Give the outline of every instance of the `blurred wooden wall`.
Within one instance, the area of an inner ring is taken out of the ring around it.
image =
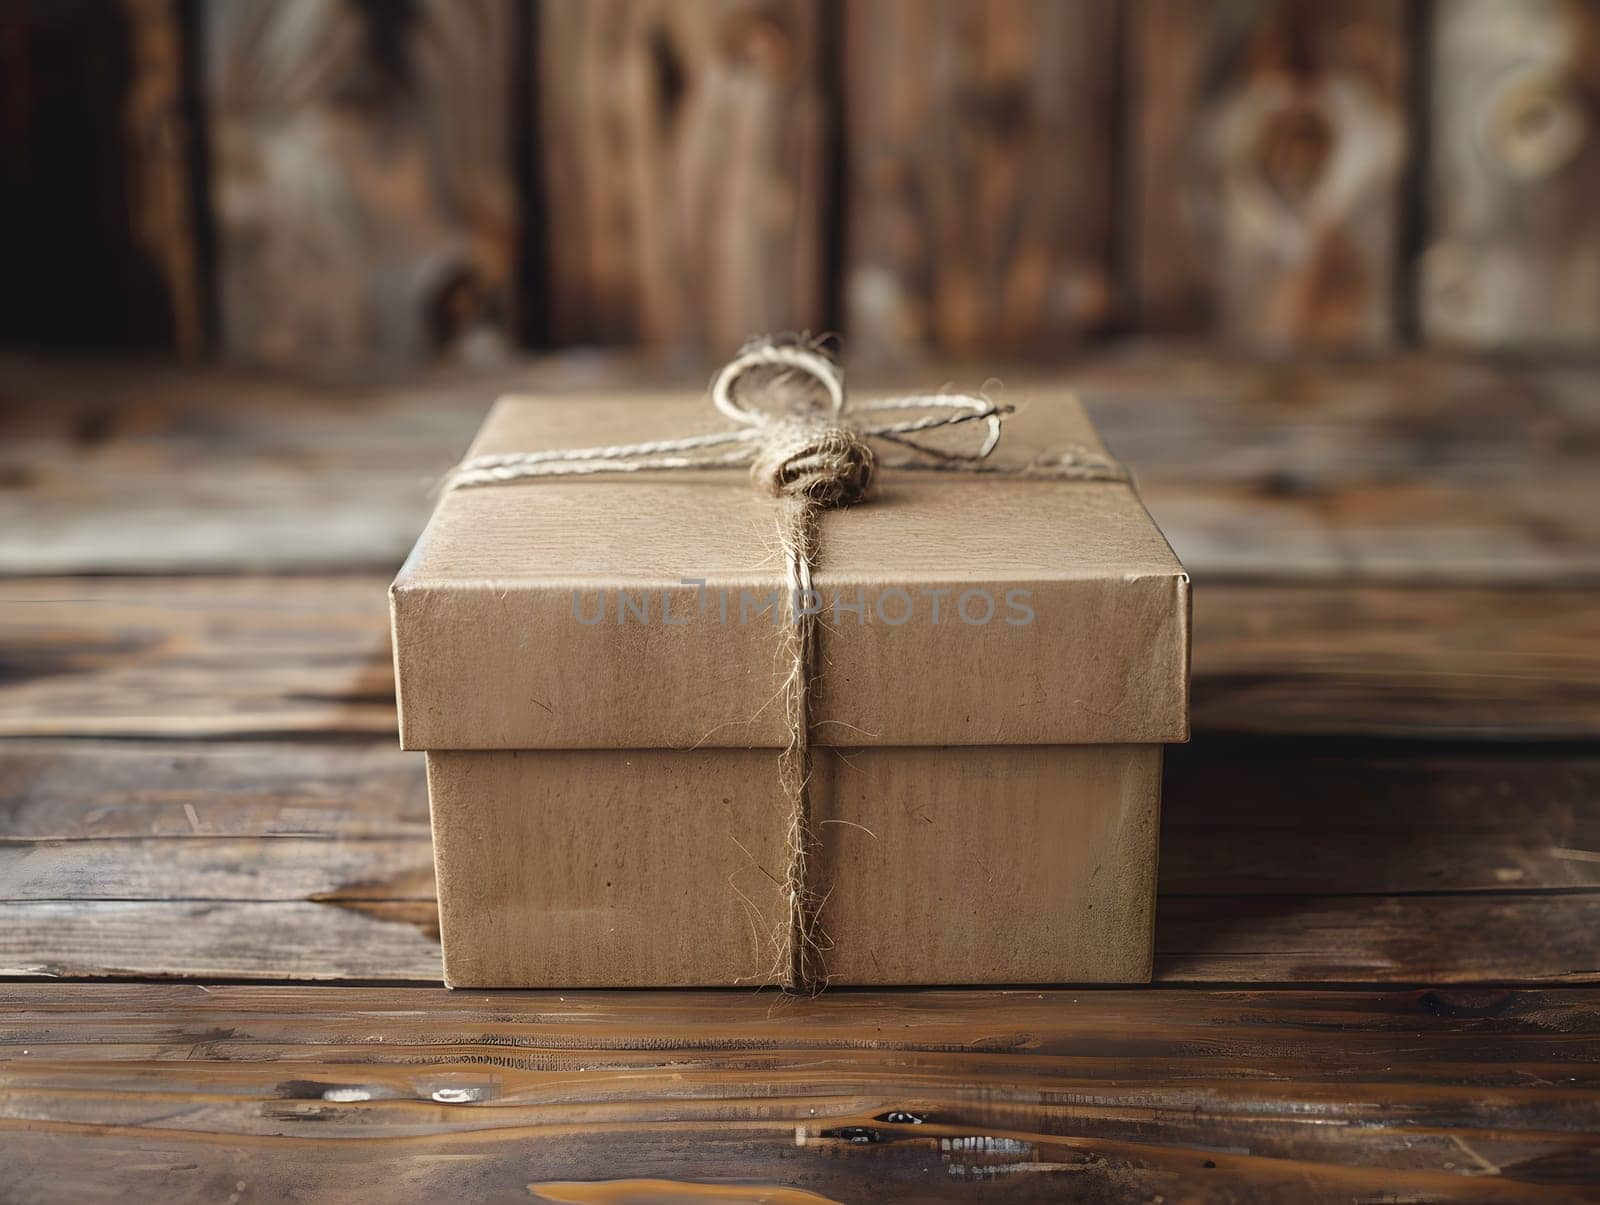
[[[1364,348],[1420,341],[1494,349],[1600,349],[1600,0],[420,0],[13,0],[0,8],[0,338],[13,343],[138,347],[256,362],[406,365],[446,358],[492,359],[520,346],[622,344],[725,353],[751,330],[842,330],[858,355],[1054,355],[1083,341],[1136,332],[1209,337],[1275,349]]]

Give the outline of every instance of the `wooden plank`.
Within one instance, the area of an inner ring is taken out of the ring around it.
[[[1405,154],[1406,30],[1404,6],[1384,0],[1325,0],[1238,5],[1199,0],[1144,0],[1134,11],[1130,38],[1138,201],[1134,254],[1140,327],[1155,330],[1199,330],[1276,346],[1375,344],[1394,337],[1400,179]]]
[[[1006,399],[1025,401],[1072,384],[1082,391],[1111,446],[1133,467],[1148,505],[1198,579],[1475,583],[1488,585],[1600,582],[1600,480],[1590,451],[1600,439],[1595,371],[1571,364],[1515,367],[1435,354],[1316,360],[1286,366],[1175,346],[1096,352],[1067,372],[1006,374]],[[584,397],[598,390],[705,383],[693,364],[665,367],[630,358],[569,355],[521,363],[504,371],[422,373],[402,385],[289,379],[235,371],[155,371],[126,364],[0,361],[0,573],[392,570],[409,550],[430,506],[429,487],[462,451],[494,395],[508,387]],[[924,368],[877,376],[876,385],[907,390],[945,379],[973,384],[998,368],[990,365],[953,370]]]
[[[223,350],[237,359],[299,365],[309,362],[407,364],[443,356],[482,358],[504,350],[514,307],[517,214],[509,124],[512,110],[513,16],[509,0],[426,0],[389,14],[352,0],[282,4],[272,0],[206,0],[201,7]]]
[[[1158,905],[1155,979],[1164,983],[1330,983],[1399,984],[1600,983],[1600,953],[1593,936],[1600,928],[1600,893],[1580,891],[1568,894],[1505,893],[1353,896],[1165,896]]]
[[[1430,154],[1426,244],[1420,267],[1419,303],[1424,334],[1437,341],[1488,348],[1562,345],[1592,348],[1600,338],[1600,220],[1593,199],[1600,186],[1600,140],[1594,135],[1594,95],[1600,88],[1600,62],[1593,51],[1600,32],[1600,6],[1589,0],[1545,0],[1506,6],[1489,0],[1462,0],[1434,7],[1430,63],[1429,134]]]
[[[185,59],[193,31],[187,27],[181,0],[121,0],[129,23],[132,76],[125,100],[124,136],[132,154],[128,190],[130,218],[137,244],[165,288],[173,349],[189,359],[197,358],[209,342],[200,240],[200,217],[195,207],[196,136],[185,110],[187,81]]]
[[[0,735],[205,736],[283,734],[394,736],[396,725],[384,579],[263,579],[243,578],[46,580],[0,584],[0,643],[6,670],[0,684]]]
[[[822,328],[828,126],[820,11],[801,0],[723,0],[686,6],[651,0],[548,0],[537,8],[539,142],[548,248],[548,328],[554,342],[705,346],[718,356],[730,355],[752,332]]]
[[[129,1191],[180,1202],[226,1200],[241,1184],[295,1200],[336,1200],[355,1180],[379,1198],[448,1198],[465,1190],[491,1200],[647,1205],[680,1199],[813,1205],[873,1200],[1048,1202],[1154,1200],[1182,1184],[1185,1202],[1295,1201],[1315,1205],[1382,1199],[1393,1192],[1432,1202],[1571,1201],[1592,1174],[1593,1156],[1583,1144],[1564,1137],[1501,1138],[1492,1131],[1466,1130],[1390,1139],[1386,1166],[1350,1166],[1345,1148],[1283,1160],[1249,1154],[1247,1139],[1271,1126],[1226,1130],[1231,1147],[1222,1151],[1200,1139],[1123,1141],[1030,1131],[1019,1125],[973,1126],[960,1108],[942,1108],[959,1123],[895,1131],[856,1122],[875,1118],[884,1093],[865,1093],[822,1115],[841,1122],[815,1134],[766,1105],[754,1120],[683,1120],[675,1110],[667,1121],[512,1129],[502,1135],[427,1135],[375,1142],[300,1139],[300,1118],[346,1116],[354,1110],[320,1101],[269,1103],[293,1137],[216,1139],[99,1123],[11,1123],[10,1183],[36,1200],[57,1192],[76,1201],[126,1200]],[[1395,1147],[1431,1146],[1431,1167],[1408,1167]],[[148,1114],[175,1102],[156,1094],[134,1107]],[[1449,1171],[1435,1171],[1453,1148],[1459,1161]]]
[[[6,287],[0,290],[0,326],[9,338],[45,345],[172,349],[191,355],[199,351],[205,335],[191,190],[192,134],[183,107],[183,38],[177,0],[122,0],[110,5],[70,0],[24,0],[0,10],[0,261],[6,265]]]
[[[1370,735],[1471,740],[1593,738],[1600,729],[1600,607],[1592,590],[1494,591],[1444,589],[1203,587],[1194,596],[1192,723],[1197,733],[1233,732]]]
[[[4,988],[0,1033],[9,1101],[0,1129],[13,1187],[95,1201],[157,1185],[165,1199],[215,1198],[216,1191],[321,1198],[346,1189],[353,1173],[377,1197],[448,1191],[470,1181],[477,1196],[630,1201],[719,1190],[720,1199],[857,1200],[909,1194],[927,1200],[1173,1199],[1330,1201],[1388,1195],[1444,1200],[1559,1199],[1594,1173],[1600,1001],[1593,992],[1248,993],[1183,991],[838,993],[812,1002],[745,993],[471,994],[424,990],[37,986]],[[583,1197],[552,1182],[622,1180]]]
[[[85,841],[18,841],[0,837],[0,894],[10,901],[166,900],[297,901],[335,902],[368,896],[433,899],[434,890],[430,843],[426,837],[329,839],[308,836],[212,837],[196,835],[189,838],[101,838]]]
[[[429,819],[423,759],[388,742],[372,746],[318,743],[19,741],[0,742],[0,838],[10,842],[75,842],[138,838],[301,837],[344,840],[411,839],[427,844]]]
[[[177,370],[118,362],[87,364],[2,357],[0,372],[0,574],[73,572],[344,571],[354,568],[392,571],[409,551],[433,504],[431,489],[461,454],[496,395],[511,389],[557,391],[578,397],[599,387],[638,385],[641,368],[604,369],[578,359],[525,362],[513,368],[417,371],[402,384],[230,370]]]
[[[337,578],[44,579],[0,582],[0,736],[251,737],[314,734],[392,738],[395,728],[385,577]],[[1456,740],[1592,739],[1600,729],[1600,609],[1591,590],[1207,587],[1194,593],[1193,724],[1197,733],[1333,734]]]
[[[1600,927],[1600,892],[1579,890],[1558,893],[1498,892],[1360,896],[1262,895],[1164,896],[1157,905],[1155,982],[1193,985],[1440,984],[1463,985],[1600,983],[1600,955],[1592,936]],[[387,898],[388,884],[362,884],[307,900],[36,900],[0,902],[0,974],[11,976],[439,982],[441,974],[436,907],[431,900]],[[421,892],[413,879],[401,879],[400,894]]]
[[[1475,359],[1420,354],[1363,359],[1302,357],[1279,367],[1175,346],[1091,359],[1071,374],[1110,447],[1131,467],[1153,514],[1196,579],[1431,582],[1446,584],[1576,583],[1600,581],[1600,541],[1586,515],[1600,510],[1600,479],[1589,451],[1600,431],[1592,371],[1574,366],[1527,373]],[[1026,398],[1032,382],[1023,376],[1007,392]]]
[[[124,901],[64,900],[0,903],[0,974],[21,976],[216,979],[420,981],[438,983],[442,978],[436,907],[432,902],[367,905],[342,901],[326,903],[304,900],[230,901],[169,899]]]
[[[847,328],[858,356],[1039,352],[1105,328],[1116,303],[1111,271],[1114,152],[1115,7],[1107,2],[1060,4],[1042,0],[937,0],[852,0],[844,8],[847,142],[850,159],[844,295]]]
[[[1225,1079],[1271,1082],[1270,1074],[1241,1076],[1244,1063],[1285,1073],[1285,1082],[1322,1080],[1326,1050],[1342,1058],[1348,1081],[1375,1084],[1396,1080],[1495,1087],[1538,1086],[1521,1069],[1566,1064],[1567,1083],[1600,1084],[1600,1061],[1591,1057],[1600,1039],[1600,989],[1282,991],[1116,988],[1057,990],[972,989],[848,990],[808,999],[742,991],[479,991],[363,986],[0,983],[0,1050],[9,1058],[71,1059],[98,1051],[109,1074],[123,1060],[148,1061],[169,1047],[200,1046],[199,1055],[244,1065],[319,1062],[319,1050],[370,1073],[435,1061],[452,1064],[475,1045],[499,1046],[504,1070],[571,1072],[593,1059],[599,1068],[671,1068],[674,1053],[698,1053],[711,1066],[743,1067],[751,1073],[827,1051],[875,1056],[952,1054],[975,1068],[1029,1062],[1111,1090],[1137,1083],[1203,1088]],[[1503,1104],[1484,1092],[1477,1107],[1492,1111]]]
[[[103,898],[432,900],[427,804],[421,757],[392,748],[316,744],[12,741],[0,744],[0,899]],[[1319,753],[1316,745],[1209,740],[1168,750],[1163,804],[1162,891],[1168,895],[1331,895],[1483,891],[1507,892],[1600,887],[1600,765],[1593,758]]]
[[[1204,739],[1167,750],[1163,787],[1160,884],[1163,894],[1322,895],[1600,888],[1600,763],[1592,758],[1370,754],[1331,755],[1319,742],[1221,741]]]

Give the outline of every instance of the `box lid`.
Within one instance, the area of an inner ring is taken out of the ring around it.
[[[408,749],[778,747],[783,741],[775,500],[753,489],[744,469],[543,479],[445,494],[390,591],[402,743]],[[814,743],[838,746],[1148,743],[1188,738],[1189,579],[1129,484],[884,470],[866,503],[822,514],[815,582],[823,610],[812,718]],[[702,394],[581,400],[512,396],[495,404],[470,454],[550,450],[681,436],[725,427]],[[994,461],[1027,464],[1054,448],[1102,446],[1075,397],[1046,390],[1016,398]]]

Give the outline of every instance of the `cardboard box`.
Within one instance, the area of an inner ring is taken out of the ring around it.
[[[677,986],[763,983],[773,969],[773,932],[781,926],[785,815],[776,758],[786,736],[781,704],[774,504],[739,469],[531,481],[445,494],[391,593],[403,746],[427,751],[446,976],[451,986]],[[812,716],[814,829],[821,846],[812,862],[829,984],[947,984],[1142,981],[1150,976],[1162,744],[1187,739],[1188,579],[1128,484],[885,470],[866,503],[823,514],[815,584],[825,604]],[[491,413],[471,454],[547,450],[687,435],[724,425],[700,397],[504,398]],[[1018,399],[995,460],[1024,463],[1061,446],[1100,447],[1076,400],[1061,393]]]

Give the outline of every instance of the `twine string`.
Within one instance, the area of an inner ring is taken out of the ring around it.
[[[1112,458],[1083,447],[1069,447],[1048,460],[1005,466],[989,461],[1011,409],[974,394],[922,394],[849,404],[840,365],[819,346],[799,339],[764,337],[750,341],[712,380],[711,402],[735,426],[709,434],[585,448],[476,456],[459,464],[444,484],[448,490],[590,474],[717,469],[749,465],[754,486],[778,498],[778,530],[786,597],[780,650],[786,743],[779,756],[779,783],[786,809],[784,871],[780,881],[787,915],[776,944],[772,977],[786,990],[815,992],[825,985],[826,937],[819,927],[819,904],[808,866],[818,844],[812,821],[810,782],[813,765],[810,714],[816,671],[820,603],[812,579],[818,561],[820,516],[824,510],[856,504],[868,497],[880,468],[981,473],[1075,481],[1126,481],[1125,469]],[[982,440],[969,450],[927,443],[928,433],[982,424]]]

